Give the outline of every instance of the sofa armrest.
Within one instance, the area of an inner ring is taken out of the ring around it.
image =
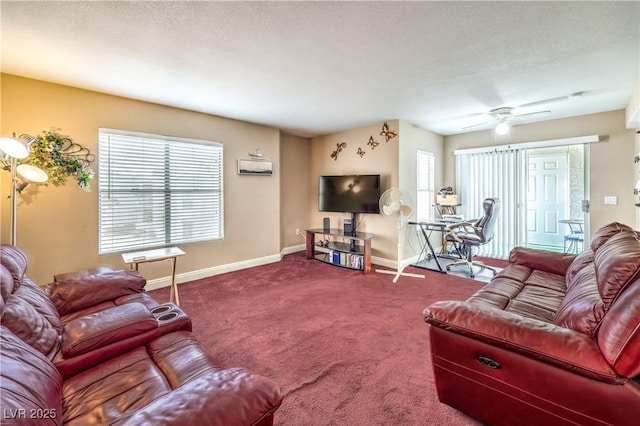
[[[146,281],[137,271],[129,270],[119,270],[77,277],[49,284],[45,290],[61,315],[65,315],[103,302],[109,301],[125,295],[143,292]]]
[[[113,271],[111,267],[105,265],[100,267],[87,269],[79,271],[57,274],[54,275],[54,282],[64,281],[66,280],[84,277]]]
[[[141,331],[137,329],[128,329],[124,332],[131,335],[126,338],[119,336],[119,340],[101,342],[94,350],[86,350],[81,354],[66,358],[61,349],[53,361],[64,380],[81,372],[140,346],[146,345],[150,342],[165,335],[182,331],[192,332],[192,326],[190,318],[179,307],[172,303],[167,303],[150,309],[150,313],[155,318],[156,326],[146,331]],[[143,322],[148,323],[147,315],[149,310],[147,305],[145,314],[140,307],[144,304],[137,302],[131,302],[123,305],[118,305],[118,307],[133,305],[139,305],[135,309],[140,311],[140,319],[145,318]],[[113,310],[114,306],[106,309]],[[100,311],[85,315],[92,315]],[[79,317],[68,322],[79,319]]]
[[[259,424],[262,420],[272,415],[281,404],[282,396],[278,385],[269,379],[240,368],[211,370],[202,374],[152,402],[128,417],[117,422],[122,425],[137,424],[157,424],[170,425],[203,424],[237,426]]]
[[[459,334],[536,359],[542,362],[555,365],[561,368],[602,381],[613,383],[622,382],[603,357],[594,338],[587,335],[554,324],[520,316],[513,313],[481,305],[460,301],[443,301],[430,305],[424,312],[425,321],[433,326]]]
[[[559,253],[522,247],[516,247],[510,252],[509,259],[509,263],[526,266],[532,269],[542,270],[560,275],[565,275],[569,267],[577,255],[568,253]]]
[[[65,324],[62,335],[62,353],[65,358],[75,357],[91,351],[98,350],[105,346],[143,333],[156,328],[158,324],[155,317],[146,306],[139,303],[128,303],[75,319]]]

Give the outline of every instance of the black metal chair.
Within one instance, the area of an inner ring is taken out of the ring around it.
[[[449,226],[449,231],[446,235],[446,240],[455,243],[458,251],[462,259],[456,261],[446,266],[448,272],[452,266],[465,265],[469,268],[469,274],[471,278],[476,277],[472,267],[475,266],[490,270],[495,274],[498,270],[486,265],[482,262],[473,260],[473,248],[486,244],[493,239],[495,224],[500,208],[500,204],[498,198],[486,198],[483,203],[484,215],[478,220],[457,223]]]

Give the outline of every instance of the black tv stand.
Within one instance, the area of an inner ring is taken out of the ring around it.
[[[360,232],[344,234],[343,230],[335,229],[326,230],[324,229],[306,229],[306,257],[309,259],[315,259],[339,266],[343,266],[352,269],[360,269],[366,275],[372,273],[371,262],[371,241],[374,237],[374,234]],[[334,262],[334,259],[330,259],[327,255],[330,250],[363,258],[356,266],[350,266],[348,262],[344,264]],[[336,239],[330,238],[333,241],[327,241],[327,245],[320,246],[316,245],[316,234],[321,234],[323,238],[332,237]],[[340,242],[350,238],[350,243]]]
[[[349,213],[351,214],[352,232],[355,235],[357,231],[356,227],[357,223],[357,213]]]

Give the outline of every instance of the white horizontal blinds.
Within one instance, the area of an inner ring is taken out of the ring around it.
[[[433,207],[435,192],[435,188],[434,153],[418,150],[417,155],[417,221],[432,221],[434,217]]]
[[[482,256],[501,258],[507,258],[510,251],[517,239],[519,222],[517,208],[518,185],[520,185],[518,159],[519,153],[515,150],[456,155],[456,162],[458,193],[461,199],[461,211],[466,219],[475,219],[484,215],[483,202],[485,198],[496,197],[500,200],[500,211],[495,224],[493,240],[489,243],[479,247],[476,253]]]
[[[101,129],[99,143],[99,250],[101,254],[127,251],[174,244],[219,239],[223,237],[222,212],[222,158],[223,150],[220,144],[106,130]]]

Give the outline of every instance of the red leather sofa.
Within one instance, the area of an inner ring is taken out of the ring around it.
[[[441,401],[488,425],[637,425],[640,421],[640,234],[620,223],[612,223],[594,233],[589,248],[579,255],[556,253],[520,248],[510,252],[509,265],[466,301],[442,301],[429,306],[424,312],[425,320],[429,323],[432,360],[438,396]]]
[[[241,368],[223,368],[213,364],[191,331],[191,321],[179,307],[171,303],[160,305],[144,292],[145,280],[136,271],[113,271],[97,270],[95,274],[70,274],[42,289],[26,277],[27,259],[23,251],[13,246],[1,244],[0,289],[0,424],[131,425],[272,425],[274,414],[283,399],[276,382]]]

